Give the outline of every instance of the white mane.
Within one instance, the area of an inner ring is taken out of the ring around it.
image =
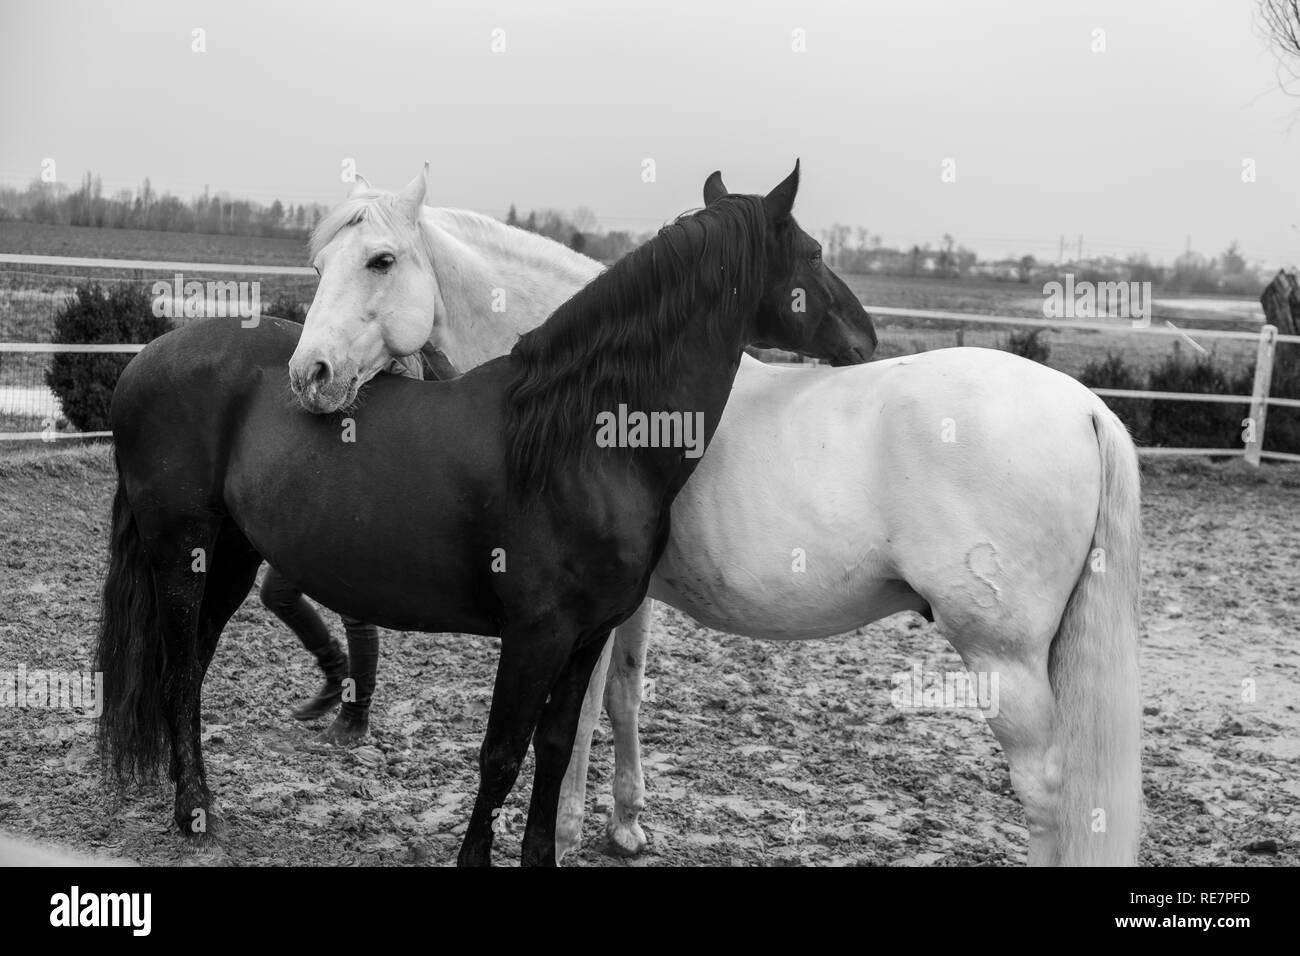
[[[495,250],[507,257],[573,274],[587,281],[603,267],[593,260],[550,238],[506,224],[490,216],[469,210],[425,205],[421,210],[420,235],[431,263],[437,268],[437,238],[428,234],[430,224],[440,227],[480,251]],[[406,230],[397,207],[398,194],[378,189],[364,189],[351,195],[331,211],[313,230],[309,248],[313,259],[345,228],[367,220],[391,233],[400,235]]]
[[[506,224],[484,214],[460,209],[422,206],[416,237],[401,210],[397,193],[364,188],[353,193],[323,219],[314,230],[309,247],[313,259],[347,227],[366,221],[404,241],[412,241],[423,253],[437,283],[438,296],[456,336],[454,362],[463,371],[509,351],[517,336],[541,324],[558,306],[603,270],[601,264],[551,239]],[[500,311],[488,305],[494,290],[502,290],[507,300]]]

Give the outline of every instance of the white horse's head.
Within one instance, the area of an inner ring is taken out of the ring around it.
[[[304,331],[289,363],[291,388],[304,408],[314,413],[330,413],[351,404],[362,385],[391,365],[394,356],[406,356],[419,351],[427,342],[439,347],[435,326],[438,313],[444,310],[432,262],[432,254],[421,221],[428,165],[398,194],[375,190],[360,176],[350,196],[324,219],[313,233],[311,246],[312,264],[322,277],[305,321]]]

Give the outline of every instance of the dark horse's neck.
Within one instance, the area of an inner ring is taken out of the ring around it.
[[[510,356],[518,374],[505,395],[509,479],[517,490],[542,488],[560,472],[600,460],[629,459],[674,494],[692,472],[724,409],[744,346],[750,341],[765,276],[766,219],[760,197],[734,196],[665,227],[654,239],[621,260],[562,305],[546,323],[521,338]],[[641,443],[621,426],[634,416],[657,416],[650,432],[692,439],[691,445]],[[598,422],[612,415],[618,419],[617,438],[629,440],[614,447],[598,442]],[[675,416],[672,427],[662,423]]]

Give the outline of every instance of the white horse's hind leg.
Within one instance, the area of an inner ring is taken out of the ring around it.
[[[643,695],[645,657],[653,616],[653,601],[647,597],[633,615],[616,630],[612,661],[606,688],[606,708],[612,725],[615,747],[614,807],[607,823],[607,835],[614,852],[634,856],[646,847],[647,840],[638,818],[644,809],[645,793],[639,750],[639,713]]]
[[[1032,866],[1047,866],[1060,864],[1061,844],[1059,817],[1062,795],[1062,753],[1056,741],[1055,702],[1047,671],[1047,652],[1045,648],[1028,660],[1010,659],[987,653],[962,653],[963,658],[969,670],[978,675],[997,675],[997,692],[986,715],[989,724],[1008,757],[1012,785],[1026,812],[1029,834],[1028,864]]]
[[[591,739],[600,715],[601,706],[605,693],[606,676],[615,640],[612,636],[608,641],[593,671],[584,700],[570,760],[562,786],[557,816],[556,837],[556,861],[562,862],[564,855],[571,850],[576,850],[581,844],[581,833],[585,809],[586,787]]]

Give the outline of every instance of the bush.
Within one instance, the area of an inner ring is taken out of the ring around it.
[[[1124,422],[1137,442],[1170,447],[1243,448],[1243,421],[1249,414],[1248,403],[1228,404],[1109,398],[1103,399]],[[1241,395],[1250,396],[1254,386],[1254,365],[1234,375],[1220,368],[1211,356],[1199,357],[1190,362],[1175,355],[1151,372],[1146,383],[1117,355],[1109,352],[1105,361],[1088,363],[1078,377],[1088,387]],[[1266,421],[1264,449],[1300,454],[1300,409],[1270,408]],[[1280,349],[1274,369],[1271,392],[1272,397],[1300,399],[1300,361],[1287,361]]]
[[[142,287],[124,284],[106,292],[99,284],[81,284],[55,316],[53,342],[61,344],[119,343],[146,343],[172,328],[169,318],[154,315],[151,295]],[[64,415],[75,428],[82,431],[108,430],[111,397],[119,376],[132,356],[124,353],[55,353],[45,381],[61,403]]]
[[[1270,407],[1266,418],[1263,449],[1268,450],[1300,454],[1300,409],[1283,407]],[[1299,347],[1292,345],[1282,345],[1276,350],[1270,392],[1272,398],[1300,399],[1300,355],[1296,354]],[[1254,372],[1253,367],[1241,375],[1237,385],[1240,394],[1251,394],[1253,388]]]
[[[1079,374],[1079,382],[1091,388],[1103,388],[1145,390],[1147,386],[1136,371],[1130,368],[1121,355],[1108,351],[1105,360],[1088,362]],[[1136,442],[1147,443],[1150,427],[1150,411],[1152,403],[1148,400],[1127,398],[1103,397],[1103,401],[1124,423]]]
[[[307,309],[296,299],[281,295],[275,298],[271,304],[262,310],[264,314],[289,320],[304,325],[307,313]]]
[[[1014,354],[1024,357],[1042,364],[1047,364],[1050,353],[1050,346],[1045,342],[1040,341],[1039,337],[1044,329],[1036,328],[1026,332],[1015,332],[1010,335],[1006,349]]]
[[[1151,443],[1171,447],[1242,448],[1242,421],[1249,413],[1248,405],[1195,402],[1160,401],[1151,403],[1148,437]],[[1212,356],[1199,356],[1190,361],[1173,354],[1149,374],[1149,390],[1211,394],[1249,394],[1251,389],[1248,383],[1242,392],[1239,381],[1231,379],[1215,362]]]

